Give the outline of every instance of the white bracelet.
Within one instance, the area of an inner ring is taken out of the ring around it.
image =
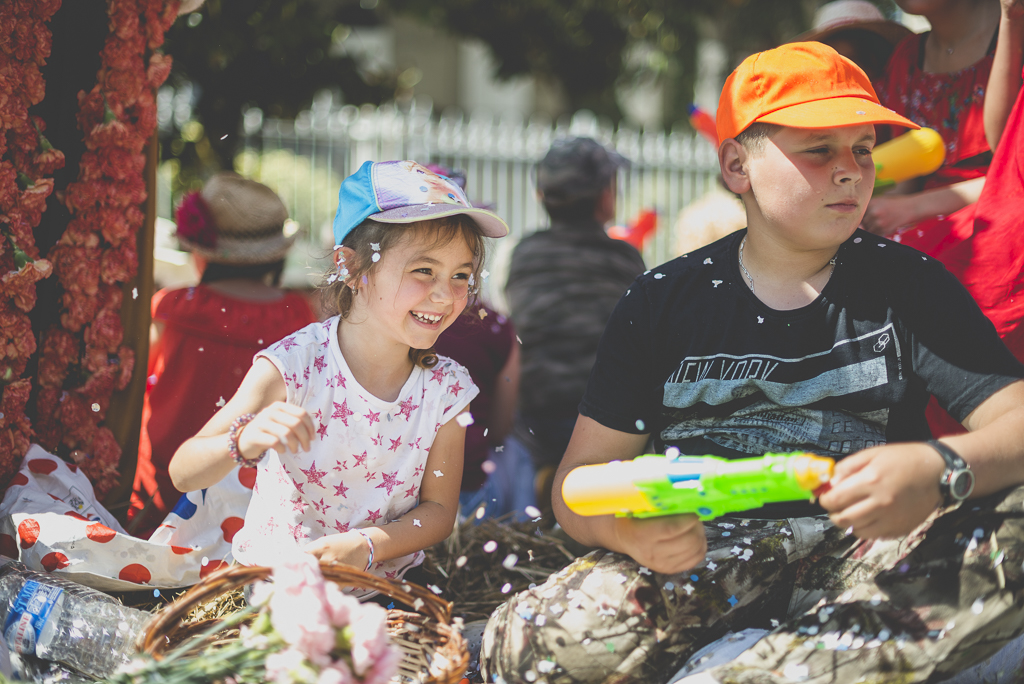
[[[364,538],[369,548],[369,557],[364,571],[368,571],[373,563],[374,555],[374,545],[372,540],[367,533],[360,529],[353,530]]]

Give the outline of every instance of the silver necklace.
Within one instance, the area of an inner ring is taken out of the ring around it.
[[[755,291],[754,282],[750,273],[745,266],[743,260],[743,251],[747,236],[745,235],[741,241],[739,248],[739,265],[748,282],[750,290],[753,292]],[[830,259],[829,263],[831,267],[826,283],[829,281],[835,269],[837,260],[837,255],[835,255]]]

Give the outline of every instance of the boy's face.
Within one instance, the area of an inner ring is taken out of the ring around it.
[[[746,201],[751,230],[762,229],[771,233],[775,239],[796,249],[826,249],[840,244],[850,236],[860,223],[872,194],[875,172],[871,154],[875,141],[874,126],[866,124],[825,129],[804,129],[783,127],[765,141],[763,153],[746,154],[744,165],[753,201]]]

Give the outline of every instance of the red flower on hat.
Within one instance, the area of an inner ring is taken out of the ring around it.
[[[217,243],[217,234],[208,207],[198,191],[185,196],[177,210],[176,215],[178,236],[196,244],[206,247],[215,247]]]

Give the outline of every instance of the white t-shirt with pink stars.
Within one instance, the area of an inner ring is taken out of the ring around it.
[[[357,383],[337,344],[338,316],[323,322],[311,324],[257,354],[275,364],[285,381],[288,402],[307,409],[317,429],[310,452],[272,451],[258,464],[256,481],[243,528],[233,537],[233,556],[243,564],[270,565],[301,550],[309,542],[326,535],[385,523],[399,518],[417,505],[422,477],[444,477],[444,472],[424,473],[428,451],[439,428],[465,408],[479,392],[465,367],[443,356],[433,370],[415,367],[394,403],[376,398]],[[382,577],[397,578],[424,559],[422,550],[404,557],[374,563],[371,571]]]

